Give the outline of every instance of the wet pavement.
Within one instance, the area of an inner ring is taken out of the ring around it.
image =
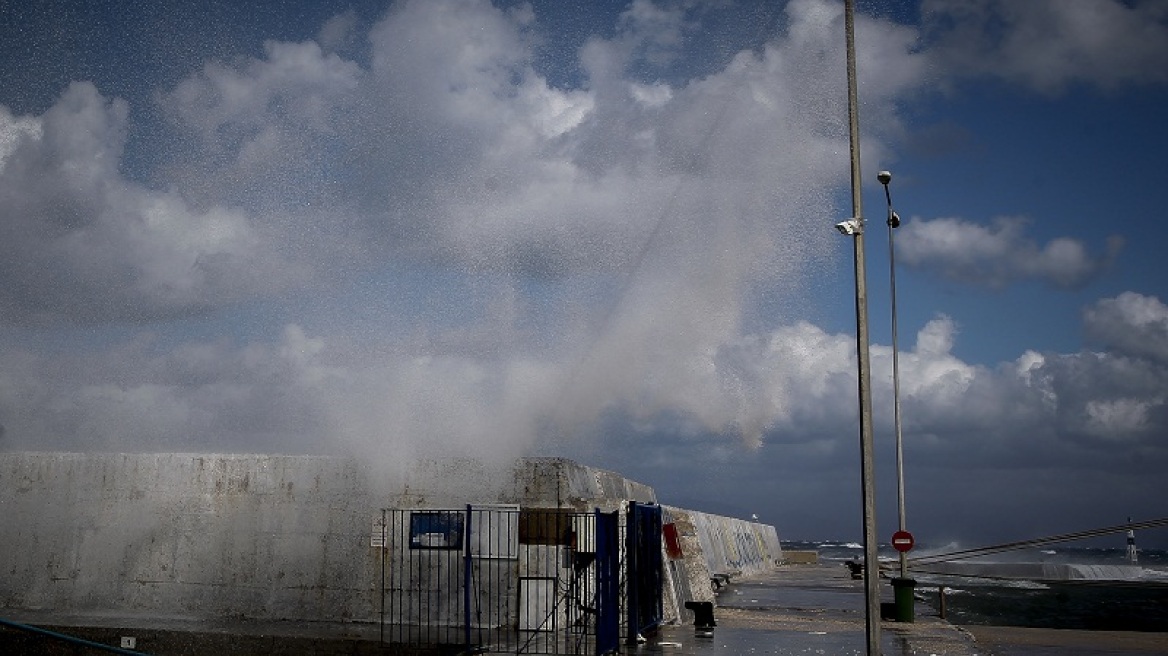
[[[864,582],[851,579],[846,568],[839,565],[788,565],[748,581],[736,581],[718,595],[715,630],[700,633],[691,625],[665,626],[645,643],[634,646],[622,645],[619,653],[649,656],[804,654],[867,655]],[[917,596],[914,623],[881,621],[881,653],[885,656],[927,655],[948,656],[1049,656],[1068,654],[1099,656],[1142,656],[1168,653],[1168,640],[1163,633],[1105,632],[983,626],[959,627],[939,618],[934,600]],[[114,645],[120,635],[138,635],[138,646],[151,653],[191,655],[213,653],[225,656],[236,654],[362,654],[382,656],[426,651],[378,644],[377,625],[327,625],[296,623],[259,623],[218,627],[212,624],[151,619],[148,629],[81,629],[87,622],[52,615],[56,622],[75,626],[67,632]],[[893,593],[889,580],[881,580],[882,602],[892,602]],[[71,652],[18,650],[6,652],[1,639],[0,653],[75,653]],[[17,618],[32,624],[49,624],[47,616]],[[130,627],[134,623],[107,621],[103,625]]]
[[[733,584],[719,595],[715,615],[717,626],[712,632],[697,631],[693,626],[666,626],[649,641],[627,652],[639,654],[736,654],[867,654],[864,582],[850,579],[846,568],[836,565],[790,565],[781,567],[763,577]],[[971,634],[939,618],[932,605],[918,597],[914,622],[881,621],[881,653],[887,656],[924,655],[982,656],[990,652],[980,648]],[[885,580],[881,584],[883,602],[893,601],[892,585]]]

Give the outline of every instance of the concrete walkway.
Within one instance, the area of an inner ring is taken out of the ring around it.
[[[866,655],[864,582],[851,579],[845,566],[837,565],[785,565],[763,576],[733,583],[719,595],[715,630],[701,634],[691,626],[665,626],[646,643],[635,646],[622,645],[620,654],[681,656],[718,654],[732,656],[779,654]],[[118,644],[119,635],[138,635],[137,647],[151,653],[181,656],[275,654],[287,655],[384,656],[427,653],[423,650],[377,644],[377,625],[346,625],[338,627],[299,623],[265,623],[224,626],[200,623],[195,627],[153,619],[146,630],[84,628],[85,622],[53,615],[53,619],[66,625],[59,630],[108,644]],[[932,600],[917,600],[915,623],[882,622],[881,653],[885,656],[1050,656],[1072,654],[1087,656],[1143,656],[1168,653],[1168,633],[1101,632],[980,626],[963,629],[938,618]],[[55,643],[29,639],[25,635],[0,630],[0,653],[44,654],[51,656],[78,653]],[[24,622],[47,625],[49,617],[18,617]],[[883,601],[892,601],[891,584],[882,580]],[[107,620],[107,626],[131,626]]]
[[[867,654],[864,581],[852,580],[846,568],[839,565],[787,565],[764,576],[733,584],[719,595],[715,629],[706,635],[690,626],[666,626],[653,639],[628,653],[688,655],[693,654]],[[916,621],[912,623],[882,622],[881,650],[884,655],[927,655],[968,656],[988,654],[969,633],[939,618],[932,607],[918,600],[916,604]],[[882,582],[883,601],[892,602],[892,585]]]

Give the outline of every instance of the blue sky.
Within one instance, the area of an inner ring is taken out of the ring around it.
[[[851,242],[831,227],[850,214],[842,2],[825,0],[563,3],[466,2],[5,4],[0,20],[0,444],[5,449],[230,451],[353,454],[386,465],[419,457],[557,455],[616,470],[655,487],[663,502],[743,516],[755,513],[789,539],[857,539],[861,535]],[[886,207],[876,171],[892,170],[892,199],[901,218],[896,247],[908,521],[920,544],[988,544],[1168,516],[1168,289],[1160,215],[1168,202],[1168,8],[1156,1],[929,1],[859,4],[857,36],[880,536],[896,525]]]

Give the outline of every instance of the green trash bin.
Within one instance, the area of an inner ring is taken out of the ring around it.
[[[894,590],[895,612],[895,621],[911,623],[914,622],[914,593],[916,582],[914,579],[904,578],[891,578],[891,583]]]

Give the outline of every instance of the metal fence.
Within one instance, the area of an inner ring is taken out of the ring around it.
[[[614,513],[476,505],[460,509],[383,510],[374,545],[381,547],[381,629],[383,642],[416,646],[461,646],[466,650],[506,651],[521,654],[602,654],[616,651],[622,631],[629,626],[621,610],[632,608],[625,599],[636,595],[635,629],[640,630],[653,604],[660,609],[660,509],[655,506],[634,506],[627,517]],[[657,564],[646,563],[647,544],[656,539]],[[656,536],[651,519],[646,524],[646,508],[657,508]],[[625,558],[629,547],[636,548],[637,558]],[[657,568],[655,578],[646,568]]]

